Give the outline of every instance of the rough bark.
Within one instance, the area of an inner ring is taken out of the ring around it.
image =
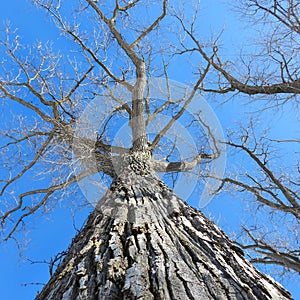
[[[194,299],[199,300],[220,299],[292,299],[290,294],[269,277],[259,272],[245,259],[241,250],[233,245],[222,231],[199,211],[189,206],[175,195],[151,170],[151,164],[146,163],[146,160],[130,155],[117,162],[115,167],[119,176],[114,181],[106,195],[99,203],[97,207],[89,217],[84,227],[73,240],[64,259],[48,283],[38,295],[36,300],[47,299],[112,299]]]

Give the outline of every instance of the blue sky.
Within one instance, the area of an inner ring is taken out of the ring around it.
[[[47,260],[58,252],[66,250],[75,233],[72,216],[70,208],[59,204],[57,209],[44,218],[39,216],[32,219],[32,229],[27,236],[30,241],[25,249],[20,252],[12,240],[4,244],[0,244],[0,281],[1,299],[8,300],[20,299],[24,300],[32,299],[41,286],[35,284],[48,282],[48,269],[46,264],[32,264],[27,260],[38,261]],[[31,43],[37,39],[45,41],[52,40],[58,44],[56,32],[45,16],[41,14],[27,1],[12,0],[2,2],[0,13],[0,28],[4,28],[4,23],[10,19],[13,28],[18,28],[18,32],[24,42]],[[202,30],[208,36],[213,32],[218,32],[224,27],[224,38],[229,44],[240,34],[238,30],[239,24],[228,11],[225,15],[222,1],[207,1],[202,2],[205,8],[203,17],[206,21],[207,27]],[[235,195],[214,199],[203,211],[208,215],[212,215],[215,221],[228,233],[232,232],[241,221],[240,217],[243,210],[243,204]],[[267,112],[263,117],[273,129],[273,135],[284,136],[289,132],[291,137],[296,138],[298,125],[293,113],[293,107],[289,107],[275,116]],[[231,110],[213,102],[212,105],[224,129],[230,126],[233,122],[245,117],[249,107],[241,108],[240,103],[231,102]],[[93,207],[85,207],[76,213],[75,220],[75,225],[80,228],[88,213]],[[285,282],[285,287],[293,293],[295,299],[300,298],[300,290],[295,281]],[[182,75],[180,71],[174,70],[174,79],[180,80]],[[194,205],[193,199],[189,199],[190,203]]]

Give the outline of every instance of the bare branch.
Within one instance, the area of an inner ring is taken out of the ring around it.
[[[24,207],[22,210],[26,210],[29,212],[23,214],[18,218],[13,227],[8,234],[4,239],[4,242],[11,238],[13,234],[18,228],[21,222],[27,217],[33,214],[44,205],[45,205],[50,196],[55,192],[59,190],[63,189],[78,181],[87,176],[91,175],[91,171],[87,171],[80,174],[81,175],[74,176],[59,184],[50,186],[50,187],[42,189],[38,189],[30,191],[23,193],[19,196],[19,201],[18,206],[6,212],[1,218],[1,224],[3,225],[7,218],[22,207],[24,198],[30,196],[40,194],[45,194],[45,196],[35,205],[31,207],[29,206]]]
[[[117,78],[102,61],[98,58],[96,53],[89,47],[84,42],[76,32],[67,26],[64,22],[58,11],[51,9],[51,6],[44,5],[40,3],[39,5],[47,10],[56,20],[61,27],[62,30],[73,38],[80,46],[84,51],[88,53],[99,66],[105,71],[107,75],[115,81],[122,85],[124,85],[127,89],[131,91],[132,87],[127,81]],[[87,2],[99,13],[100,11],[102,15],[102,13],[97,7],[94,2],[95,1],[91,1],[87,0]],[[108,21],[106,18],[105,19]]]
[[[44,113],[36,106],[32,104],[25,101],[25,100],[18,97],[14,95],[9,92],[4,88],[5,84],[6,83],[0,82],[0,89],[6,97],[7,97],[12,100],[17,102],[22,105],[30,109],[35,112],[44,120],[51,123],[56,124],[57,124],[56,120],[50,117]]]
[[[16,176],[8,180],[1,190],[0,195],[1,196],[2,196],[8,186],[12,184],[15,181],[19,179],[29,170],[33,167],[42,156],[42,155],[46,148],[51,142],[53,138],[55,133],[55,128],[53,131],[48,134],[48,138],[47,139],[42,145],[38,151],[37,151],[35,156],[30,163],[23,168]],[[19,205],[9,213],[9,214],[19,209],[21,206]],[[3,217],[4,220],[6,217],[6,213]]]
[[[143,31],[139,37],[130,45],[132,49],[133,48],[136,47],[146,35],[148,35],[154,28],[158,26],[159,23],[163,20],[166,15],[167,11],[167,0],[164,0],[163,3],[163,10],[161,14],[147,29]]]
[[[288,1],[288,7],[284,8],[280,1],[276,0],[273,1],[273,5],[269,7],[265,6],[259,2],[261,1],[256,0],[251,0],[250,2],[249,0],[251,6],[256,7],[257,10],[260,10],[265,12],[269,15],[274,17],[276,19],[282,24],[284,25],[291,30],[296,32],[296,33],[300,34],[300,24],[298,16],[299,16],[299,10],[296,5],[292,1]]]
[[[283,266],[290,269],[294,270],[300,274],[300,266],[299,251],[290,251],[286,252],[280,251],[264,241],[260,238],[256,238],[247,228],[243,227],[248,236],[255,244],[251,244],[245,245],[238,243],[241,248],[246,249],[252,249],[259,254],[263,255],[263,258],[254,258],[250,261],[254,263],[273,264]]]
[[[155,160],[152,161],[152,165],[155,171],[160,172],[171,172],[169,173],[176,172],[186,172],[192,170],[204,159],[206,160],[205,163],[207,163],[209,159],[210,160],[214,159],[218,157],[218,155],[212,155],[206,154],[202,153],[204,154],[199,154],[194,157],[192,161],[171,162],[170,162]]]
[[[281,191],[292,207],[288,209],[291,210],[295,216],[299,218],[300,210],[300,206],[296,200],[293,196],[289,191],[280,181],[266,165],[266,164],[261,161],[254,152],[250,150],[250,149],[243,145],[239,145],[232,142],[228,142],[228,145],[244,150],[251,158],[265,173],[276,186]]]
[[[214,57],[212,57],[209,57],[202,47],[200,41],[196,37],[192,31],[187,28],[182,19],[177,16],[175,16],[179,21],[185,33],[189,36],[196,46],[196,47],[189,50],[191,52],[197,52],[216,70],[226,79],[229,85],[228,87],[221,88],[220,90],[201,88],[201,90],[208,92],[215,92],[223,94],[226,93],[236,91],[249,95],[255,95],[260,94],[273,95],[282,93],[295,94],[300,94],[300,81],[298,78],[292,81],[275,84],[261,85],[249,85],[240,81],[235,77],[228,72],[223,66],[223,64],[217,54],[218,49],[215,47],[213,48]],[[214,56],[217,60],[217,62],[215,62]]]
[[[66,102],[64,101],[70,100],[70,99],[73,94],[80,86],[87,77],[90,72],[94,69],[94,66],[91,66],[84,74],[76,83],[71,89],[68,93],[61,101],[62,102]]]
[[[174,116],[172,118],[168,123],[156,136],[151,144],[151,149],[154,149],[158,144],[161,139],[166,133],[173,125],[184,113],[186,110],[186,109],[193,99],[196,93],[198,88],[202,82],[208,72],[210,65],[210,63],[209,62],[205,70],[205,71],[195,84],[191,93],[178,113]]]

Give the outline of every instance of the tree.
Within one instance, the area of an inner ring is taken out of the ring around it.
[[[73,241],[64,260],[36,299],[184,299],[291,299],[290,294],[267,277],[263,275],[247,262],[243,256],[241,249],[234,247],[221,230],[198,211],[190,207],[176,196],[155,174],[145,160],[136,154],[124,157],[124,168],[99,206],[90,216],[85,226]]]
[[[124,297],[151,292],[154,296],[163,295],[180,295],[182,286],[185,295],[196,298],[203,280],[209,285],[216,284],[215,274],[213,270],[206,281],[195,274],[206,267],[199,266],[198,257],[211,260],[214,252],[215,257],[233,257],[228,264],[244,283],[238,282],[223,263],[213,261],[221,272],[217,274],[222,286],[215,290],[211,287],[204,292],[207,298],[218,297],[213,294],[222,291],[225,298],[236,299],[243,288],[249,290],[244,298],[268,299],[273,292],[283,299],[291,298],[284,290],[249,266],[241,256],[241,252],[217,229],[218,235],[211,232],[214,226],[198,212],[194,211],[171,193],[152,171],[163,171],[170,174],[170,181],[177,173],[190,171],[207,178],[211,177],[220,182],[220,190],[229,184],[236,186],[256,196],[257,200],[279,211],[290,213],[298,220],[299,212],[297,193],[290,185],[297,187],[298,183],[291,180],[284,184],[281,176],[272,171],[267,164],[268,153],[263,147],[261,153],[256,152],[261,143],[254,144],[253,150],[249,145],[250,129],[243,135],[241,145],[229,138],[226,143],[231,147],[243,150],[263,172],[264,181],[247,174],[244,181],[228,176],[224,178],[204,171],[222,155],[220,142],[200,115],[191,117],[186,108],[198,92],[213,93],[228,93],[236,91],[247,94],[269,94],[294,93],[298,83],[293,72],[289,81],[275,82],[267,81],[271,74],[250,75],[245,81],[239,78],[228,62],[222,63],[216,41],[205,48],[195,34],[196,18],[188,22],[182,10],[173,8],[165,1],[151,2],[151,8],[139,1],[102,4],[88,0],[79,4],[74,17],[62,2],[34,1],[47,11],[63,34],[75,45],[76,54],[69,58],[69,65],[60,64],[65,56],[54,55],[49,46],[37,45],[25,56],[18,35],[12,40],[7,29],[7,37],[1,41],[7,53],[6,62],[3,66],[0,88],[2,98],[16,102],[23,107],[22,115],[27,114],[31,120],[21,118],[15,119],[19,126],[10,127],[3,133],[5,144],[2,148],[7,162],[7,170],[1,193],[8,201],[2,204],[2,223],[9,230],[4,239],[12,238],[27,217],[42,209],[47,210],[57,198],[66,197],[67,193],[74,191],[74,185],[87,177],[100,172],[113,182],[109,191],[71,246],[64,261],[39,297],[45,297],[53,283],[61,285],[60,294],[67,292],[67,280],[73,280],[74,273],[66,273],[69,267],[77,265],[83,294],[95,288],[85,284],[86,268],[82,266],[97,248],[104,258],[102,262],[110,271],[99,280],[110,293],[123,291]],[[200,54],[201,58],[194,83],[186,96],[178,99],[153,99],[145,97],[150,77],[162,75],[167,78],[175,56],[178,62],[192,53]],[[95,139],[89,138],[94,134],[78,135],[74,127],[89,100],[110,95],[110,102],[106,102],[113,110],[100,121],[105,125],[96,132]],[[254,258],[255,262],[276,263],[299,272],[297,248],[279,252],[277,246],[245,229],[253,244],[240,245],[245,248],[253,248],[264,254],[262,259]],[[182,158],[178,152],[178,140],[174,139],[169,145],[164,138],[179,118],[193,132],[200,132],[195,154]],[[114,123],[128,119],[132,134],[132,143],[129,147],[115,144],[113,138]],[[15,188],[17,181],[34,171],[52,181],[44,187],[37,183],[31,190],[21,191]],[[164,113],[170,117],[155,136],[147,135],[147,125]],[[131,95],[130,101],[114,94],[116,85],[121,86]],[[145,259],[143,250],[152,255],[147,262],[157,273],[145,275],[151,268],[141,268]],[[172,234],[179,240],[173,238],[174,246],[153,242],[153,235],[169,241]],[[200,222],[211,236],[208,240],[199,236]],[[167,283],[161,288],[170,287],[169,291],[160,291],[161,278],[165,273]],[[197,287],[191,287],[184,273],[198,281]],[[169,282],[173,269],[178,270],[174,285]],[[149,20],[139,18],[142,9],[148,11]],[[247,280],[241,270],[241,265],[249,271],[251,279]],[[73,260],[72,255],[81,251],[87,255]],[[99,243],[99,234],[109,247],[104,249]],[[161,37],[160,43],[153,44],[154,36]],[[185,40],[175,33],[179,30],[185,34]],[[287,72],[287,66],[281,63],[281,72]],[[285,197],[284,202],[274,190],[278,190]],[[163,273],[159,275],[159,264],[164,264]],[[74,285],[70,292],[78,294],[78,288]],[[165,235],[157,224],[170,231]],[[157,200],[169,202],[157,207]],[[83,161],[84,166],[77,169],[77,163]],[[109,246],[110,235],[116,242]],[[171,28],[169,36],[165,34],[165,28]],[[96,275],[95,269],[87,272],[92,276]],[[21,132],[14,132],[14,128],[23,128]],[[97,231],[99,227],[107,229],[101,233]],[[220,274],[229,277],[223,282]],[[117,207],[110,202],[121,201]],[[130,222],[122,216],[129,214]],[[219,77],[218,83],[209,83]],[[258,281],[258,291],[253,285]],[[125,206],[121,205],[124,200],[128,201]],[[127,270],[119,268],[124,264]],[[269,286],[268,293],[263,286]],[[92,167],[90,161],[97,163]],[[140,207],[139,201],[145,202]],[[139,280],[133,279],[139,275]]]

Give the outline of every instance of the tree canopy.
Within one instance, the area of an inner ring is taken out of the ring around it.
[[[1,129],[1,156],[2,162],[0,215],[4,240],[19,239],[18,231],[37,213],[50,211],[62,198],[90,200],[82,197],[78,189],[86,179],[98,174],[102,183],[109,185],[116,172],[114,161],[122,154],[128,152],[142,152],[152,157],[154,170],[164,173],[163,178],[172,187],[182,172],[197,178],[201,189],[208,182],[214,182],[211,194],[221,197],[229,192],[240,195],[252,210],[251,220],[243,223],[240,232],[236,232],[236,243],[247,251],[251,261],[259,264],[279,266],[281,272],[295,274],[300,273],[299,252],[299,137],[289,134],[276,138],[263,119],[266,113],[275,116],[292,107],[291,114],[297,120],[300,87],[299,70],[299,1],[280,1],[250,0],[237,2],[231,9],[252,28],[244,31],[252,38],[238,40],[236,45],[227,45],[222,41],[227,28],[209,36],[203,32],[202,4],[182,4],[169,1],[110,1],[103,3],[90,0],[72,2],[35,0],[33,4],[56,26],[60,41],[37,41],[33,46],[22,43],[22,33],[8,24],[1,33],[0,95],[2,112]],[[241,124],[233,124],[224,131],[225,137],[221,139],[200,111],[190,111],[189,106],[195,97],[212,105],[230,111],[232,105],[248,105],[249,114],[237,119]],[[86,119],[83,113],[96,98],[101,104],[91,117],[93,122],[102,125],[93,132],[84,127]],[[228,154],[226,174],[214,172],[216,162],[221,159],[226,145]],[[180,146],[185,137],[176,126],[179,122],[193,137],[193,147],[186,145],[184,152]],[[183,93],[175,98],[168,86],[175,87],[171,80],[186,81],[179,88]],[[131,130],[120,138],[116,132],[125,125]],[[163,90],[165,95],[152,93],[153,81],[157,90]],[[154,78],[163,79],[161,86]]]

